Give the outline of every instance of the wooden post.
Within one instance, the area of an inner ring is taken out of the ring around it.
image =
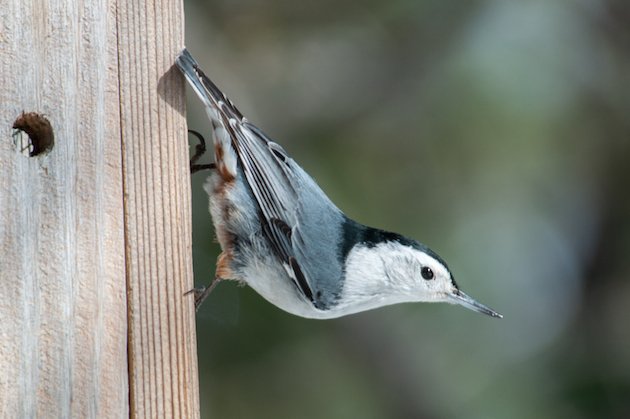
[[[177,52],[183,47],[183,6],[180,0],[102,1],[49,0],[45,2],[5,0],[0,10],[0,250],[0,418],[199,417],[196,348],[192,301],[181,296],[192,286],[190,194],[182,77],[171,67]]]

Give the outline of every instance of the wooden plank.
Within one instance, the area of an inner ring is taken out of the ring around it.
[[[122,143],[124,175],[129,311],[130,410],[134,417],[174,417],[193,418],[199,416],[196,346],[192,300],[182,296],[192,285],[190,185],[183,78],[172,66],[176,55],[183,47],[183,3],[165,0],[146,0],[118,3],[118,24]]]
[[[124,235],[117,62],[115,8],[107,2],[4,0],[0,9],[0,212],[0,391],[0,417],[13,418],[54,417],[123,417],[128,415],[127,330],[127,312],[125,282]],[[11,126],[22,111],[43,113],[52,125],[56,142],[48,154],[32,157],[22,155],[13,143]]]
[[[199,417],[193,302],[181,295],[192,286],[189,173],[182,77],[169,69],[183,44],[183,4],[169,1],[120,2],[103,0],[84,4],[70,0],[6,0],[0,12],[0,124],[0,226],[0,417],[191,417]],[[23,111],[41,113],[53,125],[54,145],[48,153],[28,158],[15,143],[11,127]]]

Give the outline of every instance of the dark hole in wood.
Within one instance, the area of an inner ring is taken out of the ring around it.
[[[54,136],[52,127],[49,121],[42,115],[32,112],[28,113],[24,112],[16,119],[13,125],[14,132],[13,133],[14,144],[22,154],[32,157],[50,151],[54,143]]]

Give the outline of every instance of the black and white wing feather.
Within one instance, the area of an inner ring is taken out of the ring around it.
[[[265,236],[270,246],[304,297],[320,309],[326,309],[333,305],[340,292],[340,277],[344,273],[337,246],[341,239],[338,234],[340,224],[344,219],[343,215],[314,182],[286,153],[278,144],[270,140],[260,129],[248,122],[234,105],[200,69],[187,50],[183,50],[176,61],[195,91],[207,107],[209,116],[219,121],[227,132],[242,168],[243,173],[260,210],[259,218]]]

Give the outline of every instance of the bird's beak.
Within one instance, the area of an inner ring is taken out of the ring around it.
[[[460,305],[477,312],[488,315],[492,317],[499,318],[503,318],[503,316],[490,308],[476,301],[472,298],[463,292],[457,289],[456,288],[453,292],[447,295],[448,300],[451,304],[455,304]]]

